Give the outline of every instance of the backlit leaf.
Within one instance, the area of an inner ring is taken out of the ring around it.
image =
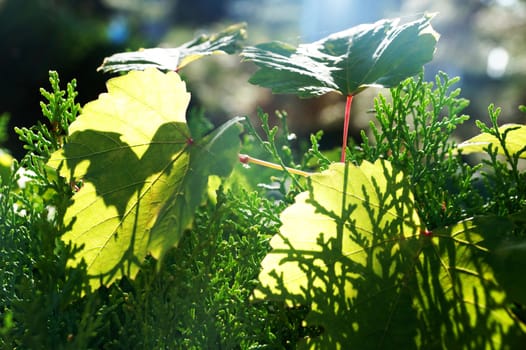
[[[423,246],[421,253],[415,263],[415,272],[417,283],[413,292],[414,309],[417,313],[419,322],[415,339],[420,348],[431,348],[448,349],[455,348],[470,349],[511,349],[520,348],[526,342],[526,329],[514,316],[508,306],[506,290],[497,277],[498,273],[488,261],[493,258],[494,254],[491,236],[504,236],[511,225],[506,219],[498,220],[494,217],[486,218],[482,217],[467,220],[451,226],[435,230],[429,243]]]
[[[143,70],[149,68],[155,68],[165,71],[176,71],[185,66],[193,61],[206,56],[220,54],[230,54],[234,53],[240,49],[240,42],[246,38],[246,24],[233,25],[218,33],[210,35],[202,35],[176,48],[160,48],[142,49],[138,51],[118,53],[106,58],[98,69],[104,72],[116,72],[136,70]]]
[[[382,20],[372,24],[361,25],[332,35],[310,44],[300,44],[297,48],[281,42],[273,42],[243,49],[242,56],[247,60],[252,61],[261,68],[250,78],[251,83],[270,88],[276,93],[290,93],[305,97],[319,96],[331,91],[337,91],[345,95],[354,95],[370,85],[392,87],[406,78],[417,74],[425,63],[429,62],[433,56],[438,35],[430,25],[431,16],[425,16],[417,20],[399,25],[399,19]]]
[[[108,93],[101,94],[97,100],[87,104],[78,118],[70,127],[70,135],[63,149],[53,154],[48,164],[56,169],[78,189],[64,217],[66,224],[72,223],[72,229],[63,236],[63,240],[85,246],[70,265],[77,265],[83,258],[87,264],[93,287],[109,284],[123,275],[134,278],[140,264],[149,252],[157,259],[177,243],[184,229],[191,224],[194,212],[205,191],[208,174],[227,175],[236,161],[239,144],[239,127],[235,119],[210,135],[198,140],[192,140],[185,121],[186,109],[191,98],[179,76],[172,72],[165,74],[151,68],[142,72],[136,71],[108,81]]]
[[[334,163],[328,170],[310,177],[310,190],[297,196],[294,204],[283,211],[281,216],[282,226],[279,233],[271,239],[272,251],[263,259],[259,286],[254,293],[254,299],[271,299],[285,301],[291,305],[300,304],[310,306],[311,310],[306,319],[307,325],[321,327],[321,336],[305,338],[301,345],[313,349],[374,349],[391,348],[396,349],[503,348],[505,344],[524,341],[524,332],[510,314],[505,303],[506,294],[494,278],[491,267],[486,261],[489,249],[483,244],[483,233],[496,228],[480,220],[470,220],[431,233],[424,230],[417,214],[410,188],[402,173],[393,170],[387,161],[378,161],[373,164],[364,161],[360,167]],[[499,225],[497,231],[505,229],[506,225]]]
[[[526,158],[526,126],[518,124],[506,124],[499,127],[499,132],[501,135],[506,134],[505,142],[507,151],[512,155],[518,154],[520,158]],[[505,154],[504,150],[496,136],[487,133],[482,133],[470,139],[463,142],[456,147],[465,154],[479,152],[486,152],[483,150],[491,145],[495,148],[499,154]]]
[[[0,149],[0,184],[3,184],[7,182],[11,173],[12,165],[14,159],[11,155],[2,149]]]
[[[412,245],[419,240],[421,225],[415,210],[411,194],[401,172],[396,174],[387,162],[378,161],[374,164],[365,162],[359,167],[339,163],[331,165],[328,170],[310,177],[312,190],[298,195],[294,204],[286,209],[281,216],[282,226],[279,234],[271,240],[272,251],[263,260],[263,270],[260,275],[261,287],[255,291],[255,298],[276,298],[292,304],[305,304],[313,307],[308,319],[310,325],[323,325],[324,332],[321,337],[307,340],[314,348],[341,348],[345,345],[354,345],[363,348],[382,348],[381,344],[387,342],[385,328],[391,328],[390,323],[412,325],[415,315],[410,311],[411,300],[408,296],[406,282],[399,275],[410,269],[412,254],[402,253],[407,250],[412,251]],[[402,314],[397,312],[399,307],[407,308]]]

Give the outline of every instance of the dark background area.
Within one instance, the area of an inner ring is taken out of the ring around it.
[[[271,40],[280,40],[295,44],[316,40],[338,30],[387,17],[401,16],[403,20],[429,12],[439,12],[432,24],[441,35],[435,60],[426,66],[426,74],[431,80],[438,69],[461,78],[462,96],[472,101],[467,113],[474,119],[487,120],[487,107],[491,102],[503,107],[501,122],[524,122],[526,117],[518,112],[517,105],[526,103],[526,2],[518,0],[442,0],[386,0],[369,2],[348,0],[223,0],[22,0],[0,0],[0,113],[10,114],[10,137],[5,147],[19,159],[24,152],[11,129],[15,126],[29,126],[41,119],[39,87],[49,89],[48,70],[59,71],[63,86],[74,77],[78,80],[79,102],[83,105],[105,91],[104,83],[110,76],[95,71],[105,57],[117,52],[155,46],[177,46],[203,31],[213,32],[235,22],[244,21],[248,23],[249,45]],[[288,110],[292,130],[302,137],[321,128],[327,130],[328,137],[336,139],[341,127],[344,99],[340,96],[328,96],[315,100],[301,101],[293,97],[273,96],[267,90],[252,86],[246,81],[255,68],[250,63],[239,63],[239,56],[207,58],[191,65],[182,73],[187,79],[194,103],[202,104],[211,118],[218,121],[238,115],[254,114],[258,105],[270,113],[279,108]],[[358,95],[353,112],[353,130],[357,131],[366,126],[370,116],[365,111],[372,107],[376,90]],[[464,138],[477,131],[471,122],[462,131]]]

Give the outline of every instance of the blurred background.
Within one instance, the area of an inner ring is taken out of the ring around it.
[[[426,66],[426,76],[431,80],[439,69],[461,79],[462,96],[472,101],[466,113],[473,118],[487,121],[487,107],[491,102],[503,108],[501,122],[525,122],[525,116],[517,110],[518,105],[526,103],[526,0],[374,0],[144,0],[0,0],[0,114],[7,113],[10,117],[9,128],[32,125],[41,118],[39,87],[49,89],[48,70],[59,71],[63,86],[73,78],[77,78],[80,104],[84,104],[105,91],[104,83],[111,76],[95,71],[105,57],[117,52],[158,46],[175,47],[203,32],[209,33],[220,30],[232,23],[248,22],[248,46],[275,39],[294,44],[310,42],[355,25],[398,16],[410,20],[427,12],[439,12],[432,23],[441,36],[434,61]],[[257,106],[272,114],[274,110],[287,110],[291,129],[301,139],[320,129],[326,130],[325,147],[331,147],[340,143],[345,98],[336,94],[313,100],[300,100],[292,96],[272,96],[268,90],[250,85],[247,80],[255,68],[250,62],[241,63],[238,55],[209,57],[185,67],[182,72],[187,81],[194,105],[203,106],[208,117],[217,124],[237,115],[255,115]],[[373,105],[373,98],[379,91],[366,91],[356,97],[352,119],[353,136],[366,127],[371,116],[367,112]],[[12,131],[3,147],[19,158],[24,154]],[[463,128],[461,137],[471,137],[477,130],[471,122]]]

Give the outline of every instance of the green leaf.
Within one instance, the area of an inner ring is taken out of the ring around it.
[[[509,302],[521,303],[524,306],[526,306],[526,281],[523,276],[526,270],[526,240],[511,239],[509,238],[505,239],[501,238],[500,244],[493,250],[488,262],[494,270],[495,276],[499,283],[506,291]]]
[[[273,92],[296,94],[302,97],[319,96],[331,91],[337,91],[345,95],[354,95],[371,85],[389,87],[394,86],[406,78],[415,75],[421,70],[423,65],[432,59],[438,37],[430,23],[432,16],[425,16],[417,20],[399,25],[399,19],[382,20],[375,23],[362,25],[337,33],[310,44],[301,44],[297,48],[281,42],[271,42],[243,49],[242,56],[247,60],[252,61],[261,68],[251,77],[250,82],[264,87],[271,88]]]
[[[435,230],[429,244],[424,245],[421,253],[415,265],[416,283],[414,294],[414,308],[419,316],[418,329],[416,339],[421,348],[435,348],[512,349],[519,348],[526,342],[526,327],[517,321],[508,307],[506,290],[497,278],[499,274],[489,262],[497,251],[489,237],[493,235],[504,236],[510,227],[509,220],[493,217],[481,217],[467,220],[451,226]]]
[[[410,187],[403,174],[393,169],[387,161],[378,161],[373,164],[364,161],[360,167],[333,163],[329,169],[310,178],[311,189],[298,195],[294,204],[283,211],[281,216],[282,226],[279,233],[271,239],[272,250],[263,260],[259,286],[254,293],[254,299],[272,299],[284,301],[292,305],[300,304],[310,306],[311,310],[306,319],[306,325],[321,327],[322,333],[317,337],[306,338],[301,345],[313,349],[341,349],[355,347],[362,349],[397,348],[403,349],[430,348],[500,348],[515,341],[524,341],[524,332],[510,314],[504,303],[506,295],[493,276],[491,266],[486,263],[488,248],[481,245],[483,232],[496,228],[482,221],[471,220],[432,232],[424,230],[417,214]],[[506,226],[497,224],[502,230]]]
[[[193,61],[209,55],[224,54],[232,54],[240,49],[240,42],[246,39],[246,24],[240,23],[229,27],[222,31],[212,35],[202,35],[176,48],[162,48],[142,49],[138,51],[118,53],[106,58],[97,70],[110,73],[135,70],[143,70],[149,68],[155,68],[165,71],[176,71],[180,69]]]
[[[62,239],[85,247],[69,264],[75,266],[84,258],[87,264],[92,286],[96,288],[102,284],[107,285],[123,275],[133,278],[148,252],[159,259],[177,243],[183,232],[192,222],[194,212],[205,192],[208,175],[226,176],[236,162],[239,145],[239,123],[234,119],[201,140],[192,140],[185,122],[185,116],[190,96],[179,76],[172,72],[165,74],[153,69],[134,71],[124,76],[108,80],[108,92],[99,96],[98,100],[88,103],[81,114],[69,129],[70,135],[63,149],[54,153],[48,164],[57,169],[77,190],[73,197],[73,203],[66,212],[64,222],[73,226]]]
[[[498,128],[499,135],[506,135],[505,141],[506,149],[512,156],[517,154],[521,158],[526,158],[526,126],[518,124],[505,124]],[[495,136],[488,133],[482,133],[474,137],[461,143],[456,147],[465,154],[480,152],[486,152],[483,150],[491,145],[496,149],[498,153],[504,155],[505,153],[498,138]]]
[[[259,278],[262,285],[255,292],[255,299],[274,298],[286,301],[290,304],[311,304],[312,310],[308,318],[309,325],[321,325],[325,331],[320,338],[309,339],[307,343],[320,348],[338,348],[344,345],[357,344],[361,348],[382,348],[381,344],[386,341],[384,328],[399,324],[411,325],[415,317],[411,312],[411,300],[399,275],[409,269],[410,261],[401,252],[409,249],[420,236],[421,224],[414,208],[413,199],[402,173],[393,171],[388,162],[377,161],[373,164],[364,161],[360,167],[333,163],[328,170],[310,177],[311,191],[298,194],[295,204],[287,208],[281,215],[282,226],[279,234],[271,240],[272,250],[262,262],[263,269]],[[407,308],[403,313],[396,312],[399,307]],[[355,328],[360,331],[353,335]]]
[[[515,234],[516,231],[525,232],[526,224],[525,216],[526,212],[522,211],[515,214],[508,219],[493,217],[485,220],[484,239],[483,245],[491,250],[485,258],[487,263],[492,267],[496,279],[505,290],[509,301],[526,306],[526,281],[523,274],[526,270],[526,239]]]
[[[0,148],[0,184],[3,184],[7,182],[10,176],[12,170],[13,160],[14,160],[12,156],[6,151],[5,150]]]
[[[159,216],[151,230],[150,251],[155,257],[160,257],[179,240],[180,235],[192,221],[195,211],[208,187],[208,175],[214,175],[224,178],[228,176],[237,162],[240,145],[239,135],[241,131],[239,122],[241,118],[231,120],[189,148],[189,164],[181,178],[181,182],[177,190],[173,192],[159,212]],[[178,232],[178,234],[166,235],[170,231]],[[185,221],[180,219],[185,217]]]

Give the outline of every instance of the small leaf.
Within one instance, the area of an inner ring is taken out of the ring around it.
[[[3,149],[0,148],[0,184],[5,184],[8,180],[10,176],[12,170],[13,160],[14,160],[12,156],[7,152]]]
[[[514,124],[505,124],[498,128],[499,134],[503,135],[506,134],[505,142],[507,151],[513,156],[517,154],[521,158],[526,158],[526,125]],[[497,137],[488,133],[482,133],[474,137],[459,144],[457,148],[466,154],[480,152],[486,152],[483,150],[491,145],[496,148],[498,153],[504,155],[505,153]]]
[[[392,87],[408,77],[417,74],[425,63],[429,62],[433,56],[438,35],[430,25],[431,16],[425,16],[415,21],[399,25],[399,19],[382,20],[372,24],[361,25],[329,36],[313,43],[300,45],[296,48],[290,45],[279,42],[273,42],[243,49],[242,56],[247,60],[252,61],[261,68],[250,79],[251,83],[270,88],[276,93],[290,93],[305,97],[319,96],[331,91],[337,91],[345,95],[354,95],[369,86],[375,85],[387,87]]]
[[[85,246],[69,264],[75,266],[84,258],[94,288],[111,283],[123,275],[133,278],[148,252],[160,259],[166,251],[176,244],[184,231],[192,222],[194,212],[205,192],[208,175],[226,176],[236,162],[239,145],[237,121],[233,120],[203,139],[194,142],[188,132],[185,116],[190,96],[179,76],[172,72],[164,74],[154,69],[135,71],[108,81],[108,93],[101,94],[98,100],[88,103],[82,113],[70,127],[70,135],[63,149],[54,153],[47,164],[57,169],[76,187],[72,205],[68,208],[64,218],[65,224],[72,224],[72,229],[63,236],[64,241]]]
[[[241,24],[233,25],[218,33],[211,35],[202,35],[176,48],[160,48],[142,49],[138,51],[130,52],[118,53],[106,58],[103,63],[97,70],[110,73],[135,70],[143,70],[149,68],[155,68],[165,71],[176,71],[180,69],[193,61],[206,56],[218,54],[230,54],[234,53],[240,49],[240,41],[246,39],[246,24]]]

